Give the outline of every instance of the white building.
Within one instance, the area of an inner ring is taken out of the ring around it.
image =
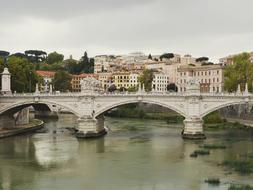
[[[129,86],[132,87],[137,87],[138,86],[138,82],[139,74],[135,73],[130,73],[129,76]]]
[[[161,73],[154,73],[154,75],[152,83],[152,91],[162,92],[166,92],[167,90],[167,86],[169,83],[169,76],[167,74]]]

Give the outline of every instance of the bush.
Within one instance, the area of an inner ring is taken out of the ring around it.
[[[220,184],[220,179],[218,178],[209,178],[205,180],[205,183],[216,185]]]
[[[203,144],[205,145],[200,145],[200,148],[209,149],[226,149],[226,146],[221,144]]]
[[[233,185],[229,187],[228,190],[253,190],[253,187],[248,185]]]

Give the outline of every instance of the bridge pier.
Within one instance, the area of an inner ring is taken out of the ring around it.
[[[103,115],[97,118],[93,118],[90,116],[83,117],[78,119],[78,122],[77,131],[75,135],[78,138],[93,138],[100,137],[106,134],[107,132],[105,128],[104,127],[104,119]]]
[[[184,129],[182,133],[182,137],[185,139],[204,139],[206,138],[203,131],[203,120],[201,118],[197,118],[193,117],[194,118],[186,118],[184,121]]]

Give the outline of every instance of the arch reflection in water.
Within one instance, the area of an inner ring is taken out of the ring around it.
[[[49,168],[52,167],[63,164],[71,160],[76,157],[76,155],[78,147],[78,142],[75,137],[70,137],[70,135],[61,135],[53,134],[47,133],[49,134],[39,134],[34,137],[35,157],[37,161],[40,166]]]

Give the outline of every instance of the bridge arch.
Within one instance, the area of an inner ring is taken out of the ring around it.
[[[125,101],[113,103],[109,105],[105,105],[107,106],[101,108],[96,111],[94,117],[96,118],[102,114],[103,114],[112,109],[117,107],[129,104],[140,103],[144,103],[156,105],[166,108],[170,109],[171,110],[176,112],[186,118],[186,115],[184,111],[171,104],[168,104],[156,101],[148,100],[141,100],[143,101],[135,100],[127,100],[129,101]]]
[[[236,101],[232,102],[227,102],[219,104],[216,105],[212,107],[206,111],[201,114],[201,118],[202,118],[211,113],[220,109],[235,105],[241,105],[249,103],[250,102],[240,101]]]
[[[44,110],[47,106],[51,112],[49,105],[56,105],[65,109],[72,113],[78,117],[80,117],[80,114],[74,110],[72,108],[65,105],[60,104],[60,103],[49,101],[23,101],[25,102],[20,102],[14,103],[10,105],[8,105],[0,109],[0,115],[7,113],[13,114],[27,107],[33,106],[35,109],[42,105]]]

